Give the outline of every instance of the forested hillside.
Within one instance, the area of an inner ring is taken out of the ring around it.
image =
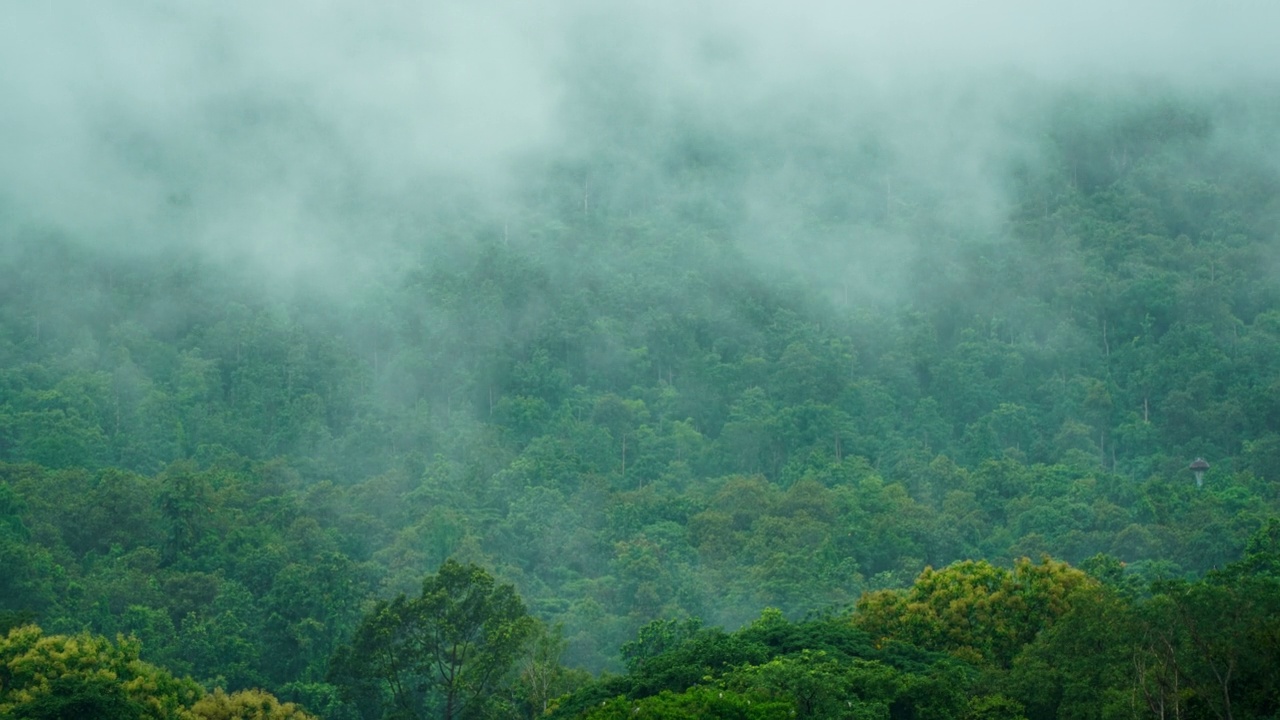
[[[67,192],[94,207],[35,206],[21,190],[0,193],[0,629],[0,716],[59,717],[58,695],[112,704],[121,717],[240,717],[228,706],[260,701],[281,719],[307,712],[329,718],[373,718],[455,700],[455,689],[380,659],[399,630],[422,639],[456,594],[482,588],[486,612],[506,620],[458,677],[457,717],[999,717],[1233,717],[1280,713],[1280,678],[1275,677],[1280,447],[1280,92],[1265,82],[1211,90],[1164,82],[1053,83],[991,77],[960,90],[876,88],[826,68],[807,86],[767,82],[675,89],[637,71],[606,35],[578,46],[560,92],[553,140],[522,144],[500,174],[400,173],[391,157],[361,158],[345,124],[300,91],[227,93],[200,116],[198,147],[105,112],[96,138],[131,181],[76,195],[110,173],[76,178]],[[114,691],[90,674],[36,672],[68,642],[134,685]],[[730,78],[739,49],[709,43],[699,77]]]

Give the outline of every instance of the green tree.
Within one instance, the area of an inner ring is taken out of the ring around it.
[[[1039,635],[1016,657],[1004,692],[1024,704],[1026,715],[1034,720],[1068,717],[1116,717],[1132,703],[1139,689],[1131,678],[1136,667],[1151,668],[1145,657],[1135,657],[1136,626],[1135,607],[1110,587],[1098,586],[1077,593],[1071,610]]]
[[[0,612],[12,613],[31,612],[41,609],[49,599],[47,589],[40,586],[48,584],[46,579],[51,563],[41,561],[44,554],[39,546],[31,543],[31,536],[22,518],[25,508],[20,498],[7,483],[0,481]]]
[[[642,668],[646,661],[674,649],[694,636],[702,626],[702,621],[697,618],[687,618],[682,620],[670,619],[655,619],[638,630],[636,639],[622,644],[620,651],[628,670],[634,672]]]
[[[210,491],[208,475],[200,472],[193,462],[184,460],[172,463],[160,476],[161,488],[159,494],[160,511],[166,526],[166,538],[163,546],[165,563],[173,563],[188,551],[194,548],[208,529],[209,517],[213,512],[210,503]]]
[[[488,717],[500,701],[498,690],[509,682],[512,668],[535,629],[534,622],[511,584],[499,584],[481,567],[449,560],[424,581],[421,596],[410,599],[402,594],[389,602],[380,602],[362,620],[350,645],[340,648],[335,655],[330,677],[368,712],[382,712],[384,717],[464,719]]]

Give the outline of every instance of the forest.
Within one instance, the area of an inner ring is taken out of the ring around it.
[[[635,70],[606,37],[573,52],[594,61],[565,76],[556,117],[568,140],[522,145],[503,173],[397,175],[391,155],[366,158],[319,99],[256,87],[219,97],[186,144],[115,110],[102,113],[94,162],[59,197],[35,204],[44,176],[0,176],[0,717],[161,719],[604,718],[1267,718],[1280,716],[1280,121],[1280,86],[1256,81],[1206,89],[1167,82],[1008,82],[994,99],[991,78],[906,111],[906,90],[876,91],[835,69],[747,93],[730,72],[743,51],[713,43],[699,51],[720,93],[678,92]],[[80,185],[114,179],[93,196]]]

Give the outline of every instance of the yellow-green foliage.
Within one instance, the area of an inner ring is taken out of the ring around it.
[[[293,703],[280,703],[273,695],[258,689],[239,691],[229,695],[221,689],[217,689],[213,693],[206,695],[194,704],[191,709],[195,717],[201,720],[311,720],[312,716],[304,712]]]
[[[52,708],[66,700],[67,688],[72,687],[85,696],[84,703],[103,703],[118,709],[127,709],[129,715],[160,720],[192,718],[186,708],[202,694],[200,687],[189,679],[177,679],[165,671],[139,659],[140,645],[135,639],[120,638],[114,643],[106,638],[85,633],[74,635],[44,635],[39,627],[28,625],[11,630],[0,642],[0,659],[4,672],[4,683],[0,690],[0,717],[27,708]]]
[[[1011,570],[982,561],[963,561],[937,571],[927,567],[911,588],[867,593],[859,603],[854,623],[876,636],[912,643],[925,648],[949,651],[970,660],[1007,667],[1018,650],[1069,610],[1076,592],[1096,588],[1098,583],[1082,571],[1046,558],[1037,564],[1023,557]]]
[[[84,633],[73,635],[46,635],[35,624],[13,628],[0,642],[0,717],[15,716],[37,718],[92,717],[102,720],[304,720],[311,718],[292,704],[280,704],[276,698],[258,689],[228,695],[220,689],[209,695],[190,678],[175,679],[168,671],[139,659],[141,644],[134,638],[118,637],[115,642],[101,636]]]

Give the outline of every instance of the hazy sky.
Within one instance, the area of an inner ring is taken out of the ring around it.
[[[988,170],[989,160],[1019,143],[1008,123],[1019,100],[1011,86],[1142,82],[1197,89],[1278,78],[1280,63],[1272,32],[1280,25],[1280,3],[1263,1],[1019,2],[809,2],[796,7],[764,2],[536,2],[278,1],[53,0],[36,3],[10,2],[0,29],[0,210],[11,217],[111,243],[193,242],[304,271],[341,235],[389,233],[397,221],[379,199],[394,205],[427,193],[440,178],[460,178],[496,197],[506,192],[514,159],[579,150],[582,106],[613,92],[638,91],[660,122],[664,106],[697,108],[705,125],[729,129],[767,121],[781,97],[810,103],[816,112],[857,115],[893,131],[904,158],[941,158],[969,185]]]

